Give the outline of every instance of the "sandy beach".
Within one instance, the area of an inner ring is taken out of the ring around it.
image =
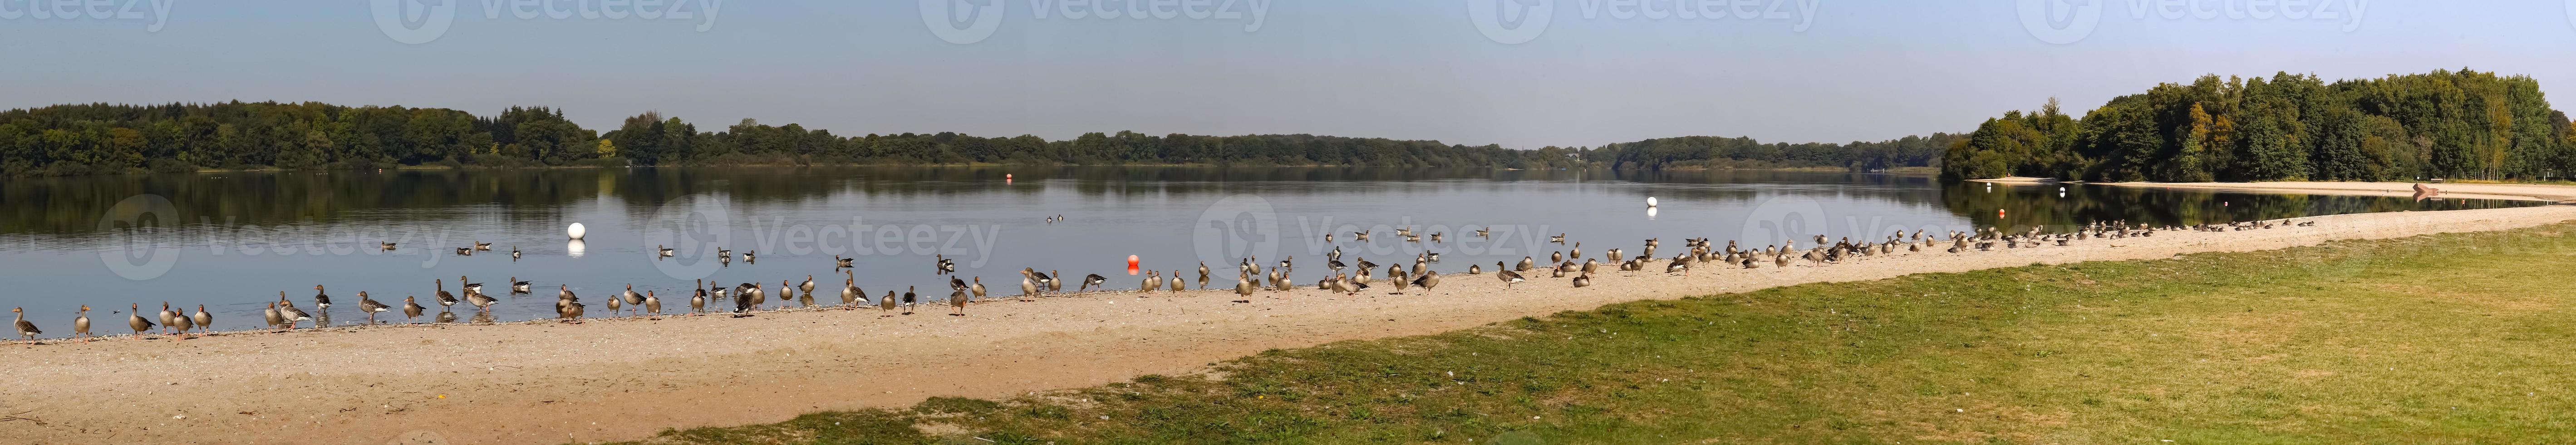
[[[926,306],[920,314],[888,317],[872,309],[762,312],[750,318],[670,316],[593,319],[581,324],[419,325],[222,334],[180,341],[115,338],[93,342],[50,341],[0,345],[6,391],[0,394],[0,415],[31,420],[0,422],[0,443],[67,444],[114,443],[553,443],[643,438],[667,428],[774,422],[815,410],[905,406],[933,396],[1000,397],[1125,380],[1139,375],[1189,373],[1213,362],[1275,348],[1293,348],[1345,340],[1435,333],[1617,302],[1746,291],[1790,284],[1851,281],[2044,263],[2166,258],[2182,253],[2279,249],[2341,239],[2369,239],[2531,227],[2576,219],[2576,205],[2305,217],[2316,226],[2228,232],[2163,232],[2152,237],[2079,241],[2072,245],[1949,254],[1930,249],[1818,267],[1708,268],[1682,276],[1651,272],[1604,272],[1593,287],[1575,288],[1542,273],[1508,291],[1490,275],[1445,274],[1438,290],[1391,295],[1384,284],[1351,298],[1306,287],[1289,293],[1262,291],[1243,304],[1229,291],[1099,293],[972,305],[966,317],[944,316],[945,306]],[[2134,185],[2306,193],[2412,193],[2401,183],[2138,184]],[[2576,199],[2576,187],[2494,184],[2443,184],[2447,196],[2558,201]],[[1670,240],[1659,255],[1677,253],[1685,233],[1641,234]],[[96,315],[100,332],[120,331],[122,316]],[[1602,247],[1636,248],[1637,239],[1585,240]],[[1230,286],[1228,270],[1211,285]]]
[[[2075,184],[2127,187],[2209,190],[2232,192],[2383,196],[2402,197],[2412,196],[2415,183],[2401,182],[2345,182],[2290,181],[2284,182],[2232,183],[2098,182],[2065,182]],[[2552,185],[2464,183],[2423,184],[2439,190],[2437,197],[2445,198],[2541,201],[2565,203],[2576,200],[2576,187]],[[2061,182],[2044,178],[2008,177],[1974,181],[2013,184],[2036,184]]]

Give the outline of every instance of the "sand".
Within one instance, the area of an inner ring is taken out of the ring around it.
[[[2074,245],[1947,254],[1936,250],[1857,259],[1855,264],[1746,270],[1708,268],[1683,277],[1653,272],[1605,272],[1593,287],[1577,288],[1543,273],[1507,292],[1491,275],[1449,274],[1438,291],[1391,295],[1384,285],[1353,299],[1310,288],[1284,293],[1262,291],[1246,305],[1230,292],[1106,293],[973,305],[966,317],[944,316],[945,306],[927,306],[921,315],[884,317],[876,309],[762,312],[751,318],[669,316],[588,321],[582,324],[530,323],[343,328],[277,333],[234,333],[180,341],[115,338],[89,343],[54,341],[0,345],[1,414],[35,421],[0,421],[0,443],[549,443],[638,439],[671,428],[774,422],[816,410],[908,406],[932,395],[995,398],[1124,380],[1143,374],[1179,374],[1267,349],[1303,347],[1341,340],[1427,334],[1618,302],[1744,291],[1800,283],[1862,280],[2044,263],[2163,258],[2190,252],[2267,250],[2345,239],[2520,228],[2576,219],[2576,205],[2326,216],[2315,226],[2229,232],[2165,232],[2152,237],[2079,241]],[[2529,196],[2576,196],[2576,188],[2559,187]],[[1661,255],[1678,251],[1680,234],[1658,234],[1671,241]],[[122,327],[116,319],[99,325],[102,332]]]
[[[2239,192],[2348,195],[2405,197],[2412,196],[2415,183],[2399,182],[2337,182],[2292,181],[2286,182],[2233,183],[2097,182],[2074,182],[2080,184],[2127,187],[2188,189]],[[2576,187],[2553,185],[2521,184],[2451,183],[2425,185],[2439,190],[2437,197],[2443,198],[2542,201],[2564,203],[2576,201]],[[2016,184],[2043,184],[2060,182],[2049,178],[2008,177],[1975,181]]]

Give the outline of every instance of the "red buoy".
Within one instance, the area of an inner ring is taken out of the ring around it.
[[[1131,275],[1135,275],[1139,274],[1139,270],[1140,258],[1135,255],[1130,255],[1127,260],[1127,272]]]

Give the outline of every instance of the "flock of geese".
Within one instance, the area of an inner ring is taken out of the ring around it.
[[[2186,230],[2216,232],[2314,226],[2314,221],[2281,220],[2156,227],[2119,221],[2092,223],[2054,233],[2038,227],[2010,234],[1993,227],[1931,235],[1898,231],[1878,241],[1828,240],[1823,234],[1812,237],[1813,246],[1801,249],[1794,239],[1752,250],[1730,239],[1720,248],[1707,238],[1684,239],[1683,251],[1669,258],[1658,257],[1659,239],[1646,239],[1636,254],[1616,248],[1601,250],[1599,259],[1585,256],[1581,241],[1568,244],[1565,234],[1550,236],[1550,243],[1569,246],[1567,250],[1552,252],[1546,264],[1526,256],[1515,264],[1497,261],[1490,274],[1509,289],[1543,272],[1576,288],[1592,286],[1605,259],[1616,271],[1637,272],[1660,267],[1664,273],[1687,276],[1694,267],[1788,268],[1802,261],[1813,268],[1848,263],[1869,257],[1936,250],[1952,254],[2065,246],[2088,240],[2154,236],[2157,232]],[[1373,288],[1380,275],[1396,296],[1414,289],[1426,296],[1444,280],[1430,265],[1439,262],[1440,253],[1416,253],[1408,269],[1401,264],[1380,265],[1362,257],[1345,264],[1340,246],[1324,254],[1330,274],[1311,288],[1351,297]],[[702,279],[689,291],[687,315],[707,315],[709,304],[729,301],[732,317],[749,317],[774,299],[778,310],[814,305],[818,286],[811,274],[801,280],[781,280],[773,290],[766,283],[712,284]],[[884,317],[913,314],[918,305],[941,303],[910,285],[900,295],[891,290],[873,298],[856,283],[851,259],[835,256],[834,271],[846,275],[838,296],[842,311],[874,305]],[[1269,267],[1255,257],[1239,260],[1233,290],[1243,304],[1265,289],[1279,299],[1302,287],[1288,278],[1295,265],[1293,255]],[[209,331],[215,320],[202,304],[191,314],[164,302],[156,316],[142,315],[139,303],[130,304],[126,323],[137,339],[156,328],[184,339],[191,332]],[[958,277],[954,260],[934,254],[934,275],[948,275],[947,315],[964,317],[969,304],[989,296],[981,277]],[[485,313],[502,300],[485,292],[485,286],[460,275],[458,293],[449,292],[443,278],[433,280],[433,297],[444,313],[463,303]],[[665,306],[655,291],[636,292],[631,284],[604,300],[611,317],[662,315]],[[1064,295],[1065,277],[1060,271],[1022,268],[1019,301]],[[317,318],[283,293],[260,313],[269,329],[292,330]],[[356,307],[375,325],[377,315],[399,309],[408,320],[416,320],[429,310],[413,296],[405,296],[398,307],[378,300],[360,290]],[[1183,270],[1172,270],[1167,280],[1159,271],[1147,270],[1135,291],[1177,293],[1187,290]],[[559,320],[576,323],[584,319],[588,306],[566,285],[559,285],[554,306]],[[72,322],[73,339],[94,338],[88,305],[82,305]],[[20,339],[32,340],[43,332],[25,317],[23,308],[12,308]],[[1076,283],[1076,292],[1107,292],[1108,277],[1090,273]],[[334,302],[323,285],[315,285],[310,301],[315,310],[327,311]],[[505,283],[510,296],[531,295],[531,282],[512,277]],[[1202,261],[1195,271],[1197,288],[1206,290],[1216,273]],[[1395,229],[1395,235],[1411,240],[1424,238],[1409,228]],[[1488,275],[1479,263],[1464,270],[1467,275]],[[1351,232],[1353,240],[1369,240],[1371,232]],[[656,247],[658,256],[671,256],[670,249]],[[1491,238],[1487,230],[1476,230],[1474,236]],[[489,243],[478,243],[468,249],[488,249]],[[746,251],[742,260],[751,262],[755,254]],[[730,262],[731,250],[719,251]]]

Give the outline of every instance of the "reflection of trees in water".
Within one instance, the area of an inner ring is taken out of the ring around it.
[[[2403,197],[2327,195],[2219,193],[2132,187],[2067,185],[2065,198],[2058,197],[2058,185],[2034,186],[1961,182],[1945,185],[1942,202],[1954,213],[1968,218],[1980,227],[2003,224],[2006,230],[2024,230],[2034,224],[2059,227],[2104,221],[2124,221],[2157,225],[2179,225],[2232,222],[2323,215],[2379,212],[2449,210],[2527,206],[2539,203],[2493,200],[2466,200],[2456,199],[2417,201]],[[2006,215],[1999,220],[1995,212],[2003,209]]]

